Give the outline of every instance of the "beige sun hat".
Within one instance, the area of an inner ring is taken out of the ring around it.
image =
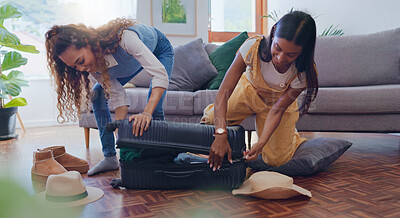
[[[308,196],[310,198],[312,197],[311,192],[305,189],[293,184],[293,179],[285,175],[276,172],[262,171],[261,172],[257,172],[250,176],[249,179],[244,182],[241,187],[232,191],[232,195],[249,195],[265,199],[286,199],[300,195]]]
[[[46,191],[39,193],[35,196],[38,200],[43,201],[50,204],[54,206],[70,207],[84,205],[95,201],[101,198],[104,194],[103,190],[94,187],[86,186],[85,185],[82,178],[80,173],[76,171],[69,171],[64,173],[55,175],[50,175],[47,180],[46,185]]]

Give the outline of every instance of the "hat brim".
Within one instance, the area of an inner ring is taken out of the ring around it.
[[[232,194],[235,195],[249,195],[265,199],[286,199],[301,195],[307,196],[307,197],[311,198],[312,196],[311,192],[305,189],[293,184],[291,188],[279,187],[273,187],[261,190],[262,191],[253,191],[249,182],[245,181],[242,186],[238,189],[232,190]]]
[[[35,198],[42,202],[43,202],[51,206],[58,207],[72,207],[84,205],[95,201],[99,199],[104,195],[104,191],[98,188],[87,186],[86,185],[86,190],[88,194],[88,196],[82,199],[74,201],[68,202],[54,202],[46,200],[46,191],[42,192],[35,195]]]

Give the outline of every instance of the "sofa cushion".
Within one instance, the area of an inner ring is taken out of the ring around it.
[[[174,59],[174,64],[170,82],[168,90],[195,91],[199,89],[217,75],[217,71],[209,59],[207,54],[203,46],[203,42],[201,38],[200,38],[183,45],[179,46],[174,49],[175,54]]]
[[[232,39],[215,49],[209,56],[210,59],[213,65],[214,65],[218,72],[218,76],[208,83],[207,88],[210,89],[218,89],[226,73],[226,72],[232,63],[236,55],[237,50],[238,50],[243,43],[248,37],[248,36],[247,32],[243,32],[238,35]]]
[[[400,127],[399,122],[400,118],[400,114],[305,114],[301,116],[296,124],[296,128],[300,131],[314,131],[319,132],[323,131],[340,132],[384,132],[389,133],[400,132]]]
[[[143,112],[144,109],[146,104],[148,92],[148,88],[127,88],[125,89],[127,96],[128,102],[130,105],[128,108],[128,113],[138,113]],[[114,108],[110,108],[110,112],[114,112]]]
[[[180,91],[167,91],[166,96],[165,96],[163,105],[164,111],[165,114],[176,115],[193,115],[194,96],[194,92]]]
[[[215,98],[217,94],[218,90],[199,90],[194,93],[194,114],[203,114],[203,110],[210,104],[214,103]]]
[[[318,37],[316,42],[315,59],[319,74],[319,85],[322,87],[333,87],[356,86],[372,85],[393,84],[400,84],[400,27],[398,29],[363,35],[336,36],[322,37]]]
[[[93,113],[91,112],[85,112],[81,114],[79,118],[79,127],[92,128],[97,128],[97,124]],[[113,118],[115,117],[113,112],[111,115],[112,119]]]
[[[164,99],[163,106],[165,114],[189,115],[193,115],[193,98],[194,92],[176,91],[168,91]],[[148,88],[130,88],[125,90],[129,100],[130,106],[128,109],[128,113],[138,113],[143,112],[146,105],[148,93]]]
[[[265,170],[278,172],[290,176],[307,176],[322,170],[331,164],[339,158],[345,151],[349,149],[352,144],[351,142],[344,140],[332,138],[316,138],[314,139],[308,140],[302,143],[296,151],[292,159],[291,159],[286,163],[281,166],[277,167],[271,167],[264,163],[260,155],[257,160],[249,162],[249,166],[255,170]]]
[[[370,86],[346,87],[320,88],[316,99],[311,104],[308,112],[311,114],[375,114],[396,113],[400,113],[400,101],[395,101],[393,96],[400,96],[400,84],[398,85],[382,85]],[[298,98],[303,99],[303,95]]]

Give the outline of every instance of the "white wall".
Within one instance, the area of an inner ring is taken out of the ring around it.
[[[21,92],[20,96],[26,98],[28,103],[28,106],[19,107],[19,113],[24,126],[28,127],[51,126],[58,125],[56,118],[58,114],[56,97],[56,93],[54,88],[51,84],[50,80],[46,78],[41,79],[37,78],[29,81],[29,87],[24,87],[22,92]],[[19,122],[17,122],[17,128],[21,127],[20,126]]]
[[[274,10],[281,16],[292,8],[300,10],[304,10],[314,16],[317,15],[316,21],[318,34],[322,33],[323,30],[331,25],[339,25],[338,28],[343,29],[344,35],[354,35],[371,33],[398,28],[400,27],[400,0],[384,0],[380,1],[372,0],[294,0],[268,0],[268,12],[270,13]],[[269,26],[269,31],[273,24],[272,20],[268,18]]]

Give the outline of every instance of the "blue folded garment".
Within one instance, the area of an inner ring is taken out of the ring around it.
[[[207,158],[200,157],[192,154],[186,153],[179,153],[177,157],[174,158],[174,163],[180,164],[184,164],[201,163],[205,163],[207,162]]]

